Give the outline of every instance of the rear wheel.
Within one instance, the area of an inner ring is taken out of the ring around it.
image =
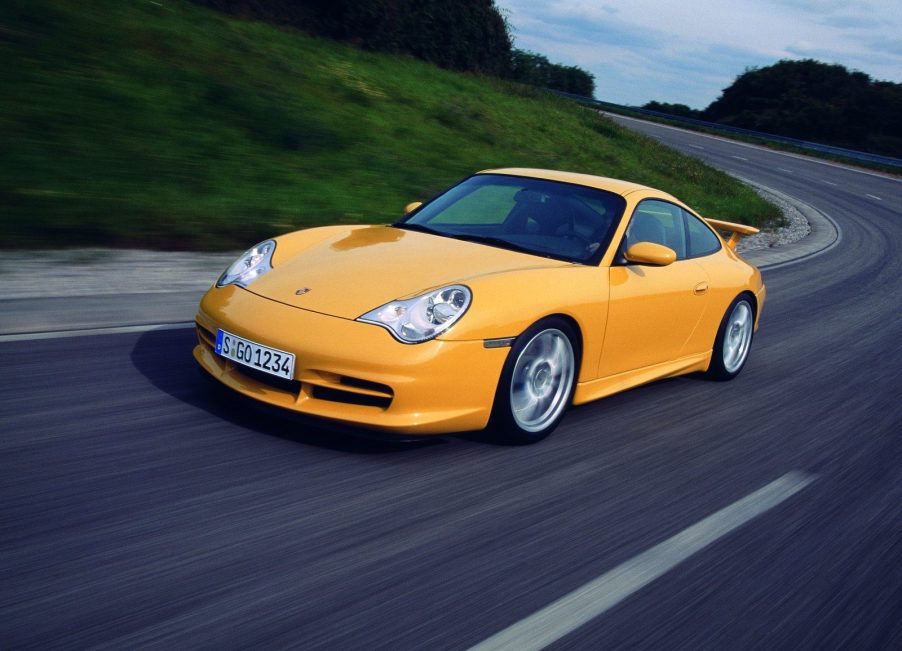
[[[748,357],[753,337],[754,323],[754,311],[749,297],[742,295],[735,299],[726,312],[722,321],[715,340],[711,362],[706,375],[712,379],[724,381],[736,377],[742,369]]]
[[[518,337],[505,363],[500,379],[493,410],[492,427],[502,441],[513,444],[534,443],[546,437],[558,425],[571,401],[574,389],[578,356],[577,339],[571,326],[562,319],[549,317],[535,324]]]

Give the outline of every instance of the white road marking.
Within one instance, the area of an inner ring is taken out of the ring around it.
[[[839,184],[832,182],[822,179],[819,179],[824,183],[832,186],[836,186]]]
[[[38,340],[101,335],[158,331],[194,328],[194,322],[124,326],[41,332],[0,335],[0,343],[9,342]]]
[[[732,155],[731,157],[738,160],[743,161],[748,161],[748,159],[737,155]]]
[[[781,171],[792,174],[795,173],[794,171],[786,168],[776,168],[780,171]]]
[[[705,150],[706,149],[702,146],[693,144],[688,145],[693,148],[701,150]]]
[[[866,194],[867,197],[874,199],[878,201],[882,201],[882,198],[879,197],[871,194]]]
[[[775,507],[803,489],[815,480],[816,476],[796,471],[792,471],[751,494],[715,513],[561,598],[526,618],[473,647],[470,651],[507,650],[514,651],[539,650],[558,640],[616,605],[702,549],[758,516]]]

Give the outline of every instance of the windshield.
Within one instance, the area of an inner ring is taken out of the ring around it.
[[[625,207],[625,201],[621,196],[589,187],[539,179],[493,174],[475,175],[453,187],[400,222],[395,227],[420,230],[458,239],[464,239],[547,257],[586,264],[597,264],[604,252]]]

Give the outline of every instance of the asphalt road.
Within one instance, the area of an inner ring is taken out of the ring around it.
[[[572,411],[552,437],[539,445],[509,449],[472,436],[401,445],[355,439],[257,413],[202,381],[190,356],[194,333],[186,330],[0,343],[0,647],[216,648],[467,649],[598,579],[641,558],[707,518],[790,473],[808,478],[806,486],[645,582],[570,632],[560,628],[566,616],[555,611],[540,621],[554,649],[577,648],[902,648],[902,258],[902,182],[649,125],[662,139],[695,155],[808,202],[841,226],[841,243],[819,256],[764,272],[769,296],[749,363],[738,380],[723,384],[688,378],[658,382]]]

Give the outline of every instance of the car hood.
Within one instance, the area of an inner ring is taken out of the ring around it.
[[[571,266],[569,263],[480,244],[386,226],[323,228],[324,237],[296,252],[291,239],[296,234],[310,240],[310,230],[279,238],[271,271],[253,282],[247,290],[266,298],[300,308],[349,319],[353,319],[392,300],[414,296],[433,288],[452,283],[464,283],[477,277],[526,269]]]

